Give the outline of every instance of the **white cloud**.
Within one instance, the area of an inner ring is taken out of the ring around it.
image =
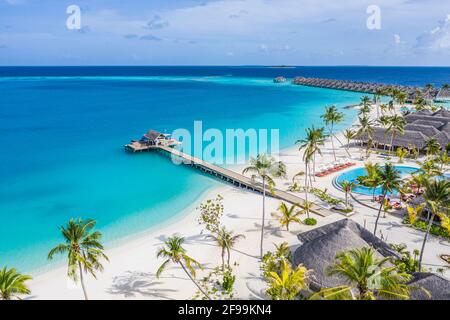
[[[437,27],[436,27],[430,31],[424,33],[417,38],[416,48],[434,51],[446,50],[450,49],[450,14],[448,14],[445,19],[439,22]]]

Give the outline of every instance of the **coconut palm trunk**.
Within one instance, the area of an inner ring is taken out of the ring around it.
[[[222,247],[221,252],[222,267],[222,271],[226,270],[225,269],[225,247]]]
[[[395,135],[395,131],[394,130],[391,136],[391,140],[390,144],[389,153],[392,154],[394,148],[393,147],[393,143]]]
[[[376,236],[377,228],[378,227],[378,223],[381,213],[382,207],[383,209],[384,199],[386,198],[387,192],[386,190],[384,193],[383,191],[383,200],[380,205],[377,216],[375,223],[374,231],[374,235]]]
[[[308,202],[308,171],[308,161],[305,161],[305,200],[307,204]],[[309,219],[309,208],[307,205],[307,216]]]
[[[263,254],[263,245],[264,237],[265,219],[265,207],[266,189],[266,179],[263,175],[262,179],[263,183],[263,206],[262,221],[261,230],[260,249],[260,257],[262,260]]]
[[[210,296],[204,291],[194,278],[193,278],[184,265],[180,260],[179,263],[184,271],[188,276],[190,279],[197,287],[208,300],[211,300]]]
[[[88,297],[87,292],[84,281],[82,265],[81,266],[81,262],[78,262],[80,277],[80,281],[82,288],[84,294],[85,300],[89,300]]]
[[[230,260],[231,259],[230,248],[227,248],[227,264],[229,269],[231,269]]]
[[[334,143],[334,141],[333,136],[334,138],[333,129],[333,125],[331,125],[330,128],[330,135],[332,147],[334,159],[335,161],[337,160],[336,155]]]
[[[422,268],[422,265],[423,255],[425,248],[429,235],[433,222],[435,217],[435,213],[432,213],[431,217],[428,224],[427,228],[422,245],[420,253],[419,262],[419,272]]]

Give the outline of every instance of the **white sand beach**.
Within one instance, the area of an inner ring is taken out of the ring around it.
[[[206,274],[208,270],[220,265],[220,249],[202,233],[202,227],[197,224],[198,211],[192,210],[178,220],[150,231],[117,247],[105,249],[111,262],[105,264],[104,273],[99,273],[97,279],[87,276],[86,285],[90,299],[191,299],[196,292],[196,288],[179,266],[173,264],[159,279],[154,276],[157,269],[163,260],[156,258],[156,251],[170,235],[177,234],[185,236],[187,253],[205,265],[205,271],[199,272],[198,277]],[[236,299],[264,299],[265,284],[260,277],[258,253],[259,254],[260,221],[262,209],[262,196],[258,194],[224,184],[220,189],[209,191],[198,203],[219,193],[224,197],[223,203],[225,208],[223,224],[236,233],[244,234],[246,238],[239,241],[232,253],[232,260],[237,262],[236,275]],[[35,277],[30,283],[32,294],[28,299],[83,299],[83,293],[80,287],[73,286],[67,279],[65,267],[60,267]],[[325,217],[313,216],[319,221],[315,227],[293,224],[290,232],[281,230],[277,222],[269,215],[279,207],[279,200],[268,198],[266,215],[268,219],[265,237],[265,251],[274,249],[273,245],[286,241],[294,248],[300,244],[295,235],[299,233],[346,217],[338,213]],[[423,233],[401,224],[401,218],[390,215],[380,220],[380,229],[387,242],[407,244],[409,250],[419,249],[423,238]],[[444,266],[444,262],[438,258],[438,254],[450,254],[450,242],[431,236],[424,257],[425,267],[435,269]],[[282,152],[281,159],[287,166],[288,180],[277,180],[277,188],[286,190],[294,174],[305,169],[296,146]],[[356,213],[350,218],[372,230],[377,212],[354,202]],[[316,179],[315,185],[320,188],[327,188],[330,194],[343,199],[345,195],[332,186],[332,180],[339,172],[326,177]],[[323,157],[318,157],[318,163],[330,163],[333,156],[329,140],[323,148]],[[364,162],[356,159],[360,152],[356,147],[350,150],[358,166],[362,166]],[[338,148],[337,155],[341,158],[347,157],[344,148]],[[372,155],[373,161],[383,161],[376,155]],[[450,277],[448,268],[444,276]]]

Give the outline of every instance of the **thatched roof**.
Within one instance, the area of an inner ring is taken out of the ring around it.
[[[443,117],[448,118],[450,118],[450,111],[449,111],[445,108],[441,108],[441,109],[434,113],[433,116]]]
[[[426,289],[431,295],[431,297],[427,295],[424,291],[420,290],[412,290],[411,295],[411,300],[450,300],[450,281],[438,275],[431,273],[414,273],[414,279],[408,284]]]
[[[409,148],[410,146],[414,146],[419,149],[424,148],[428,139],[429,139],[426,135],[419,131],[408,130],[404,130],[403,135],[398,133],[394,138],[393,143],[395,147]],[[391,145],[391,134],[387,132],[385,128],[375,127],[372,135],[374,142],[384,145]],[[357,135],[356,139],[361,139],[364,141],[368,140],[367,134],[360,134],[362,135]]]
[[[436,97],[437,100],[450,100],[450,89],[448,88],[442,88],[439,92]]]
[[[150,141],[154,141],[159,138],[159,139],[164,138],[164,135],[161,133],[154,130],[150,130],[143,136],[146,138],[150,140]]]
[[[326,272],[326,268],[335,262],[335,256],[342,251],[370,246],[376,249],[378,257],[397,256],[395,252],[385,243],[376,237],[370,232],[352,220],[344,219],[298,235],[298,239],[303,243],[295,252],[293,257],[293,261],[295,265],[303,264],[308,269],[313,270],[313,278],[311,282],[311,289],[316,291],[322,288],[338,286],[344,284],[343,279],[337,276],[328,276]]]
[[[445,132],[450,133],[450,122],[446,124],[445,124],[439,128],[439,130]]]
[[[418,111],[413,114],[420,115],[430,115],[434,114],[429,110],[427,109],[423,109],[425,110]]]
[[[450,133],[448,132],[443,131],[437,134],[432,138],[434,138],[438,141],[441,146],[441,147],[445,147],[449,142],[450,144]]]
[[[450,118],[446,117],[430,115],[426,115],[410,114],[404,117],[407,123],[411,123],[417,120],[425,120],[436,121],[446,123],[450,121]]]
[[[432,126],[438,129],[444,125],[446,124],[444,122],[428,120],[416,120],[410,124],[424,125],[428,126]]]
[[[406,130],[413,131],[417,131],[422,133],[428,137],[430,137],[434,136],[439,133],[439,130],[432,126],[421,125],[413,124],[407,124],[404,129]]]

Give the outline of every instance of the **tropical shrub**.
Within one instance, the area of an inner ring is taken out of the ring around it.
[[[432,225],[431,230],[430,228],[430,233],[436,236],[442,237],[448,239],[450,239],[450,231],[443,227],[438,225]],[[403,223],[411,226],[422,231],[426,232],[428,223],[427,222],[422,220],[418,220],[412,224],[411,224],[409,219],[410,218],[406,217],[403,219]]]
[[[209,199],[202,203],[201,202],[200,206],[196,209],[200,211],[200,215],[198,219],[198,223],[205,226],[206,230],[213,233],[218,233],[220,228],[221,220],[223,215],[224,207],[222,202],[223,198],[220,194],[214,199]]]
[[[317,224],[317,220],[313,218],[307,218],[302,222],[307,225],[312,226]]]
[[[420,272],[419,262],[418,258],[420,253],[417,249],[412,252],[406,250],[407,246],[404,244],[390,244],[388,245],[400,255],[400,259],[392,259],[392,263],[397,266],[398,270],[401,272],[409,272],[407,273],[416,272]]]

